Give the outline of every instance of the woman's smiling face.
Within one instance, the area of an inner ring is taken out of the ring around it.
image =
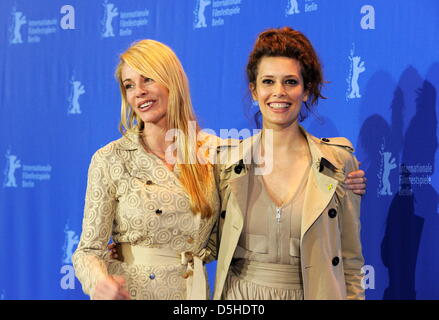
[[[145,77],[134,70],[128,65],[124,63],[121,69],[121,77],[123,85],[125,89],[126,97],[128,103],[132,107],[138,118],[142,119],[143,122],[156,124],[161,123],[166,123],[166,118],[168,106],[169,91],[166,87],[150,78]]]
[[[288,127],[294,123],[297,123],[302,104],[308,99],[308,95],[305,89],[301,72],[301,64],[295,59],[284,57],[263,57],[259,63],[257,71],[256,83],[249,84],[253,99],[258,101],[263,118],[263,122],[264,128],[283,128]]]

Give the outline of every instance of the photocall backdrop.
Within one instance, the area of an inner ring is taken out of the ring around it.
[[[439,84],[439,3],[434,0],[337,0],[169,0],[127,1],[117,0],[71,1],[49,1],[1,0],[0,5],[0,245],[0,299],[87,299],[74,275],[71,258],[80,238],[88,166],[93,152],[119,136],[120,93],[113,75],[119,56],[133,41],[145,38],[156,39],[169,45],[179,56],[190,80],[193,103],[202,126],[213,130],[255,128],[248,115],[258,109],[250,100],[245,79],[245,67],[248,55],[258,33],[269,27],[290,26],[305,33],[313,43],[321,58],[327,83],[323,93],[328,99],[322,101],[304,125],[310,132],[319,137],[345,136],[351,140],[368,178],[367,195],[363,196],[361,217],[366,295],[368,299],[439,299],[439,254],[438,175],[436,170],[437,128],[437,89]],[[213,263],[208,269],[212,288],[215,267]]]

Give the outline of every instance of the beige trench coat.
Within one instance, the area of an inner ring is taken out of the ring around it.
[[[132,299],[171,299],[176,300],[192,298],[203,299],[206,295],[207,281],[201,275],[205,272],[201,260],[207,259],[210,251],[205,249],[208,238],[217,220],[217,213],[220,207],[218,194],[214,191],[208,200],[216,214],[208,218],[202,218],[191,211],[189,196],[178,178],[179,166],[173,172],[169,171],[160,159],[144,151],[139,136],[128,132],[126,136],[110,143],[96,152],[92,159],[89,170],[81,240],[73,256],[73,263],[76,275],[80,281],[85,293],[93,297],[96,284],[100,279],[109,275],[122,275],[126,281],[126,285]],[[120,260],[110,259],[107,244],[111,236],[116,243],[128,244],[133,246],[125,260],[119,255]],[[202,144],[209,148],[210,144],[207,140]],[[206,139],[216,139],[216,137],[205,136]],[[216,248],[210,247],[214,256]],[[193,276],[186,275],[193,270]],[[127,260],[136,260],[134,263]]]
[[[304,292],[304,299],[364,299],[364,290],[361,285],[362,277],[361,269],[364,263],[360,240],[360,197],[344,187],[345,174],[358,169],[358,163],[352,153],[354,151],[350,142],[344,138],[319,139],[309,134],[301,127],[307,139],[312,159],[312,164],[305,193],[301,229],[300,250]],[[220,192],[222,201],[218,235],[221,239],[219,247],[214,299],[220,299],[229,268],[243,228],[243,217],[246,211],[248,195],[248,176],[249,166],[238,161],[244,157],[238,157],[236,162],[232,160],[228,163],[220,166]],[[253,150],[260,139],[260,134],[254,136],[252,142],[245,145],[252,145]],[[243,155],[249,152],[244,145]],[[231,148],[234,146],[223,147],[218,149]]]

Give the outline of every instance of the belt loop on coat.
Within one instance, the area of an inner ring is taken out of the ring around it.
[[[208,300],[207,291],[207,281],[203,265],[203,260],[205,260],[210,253],[210,250],[206,248],[202,248],[199,255],[194,255],[193,252],[185,251],[181,253],[181,264],[187,265],[187,270],[183,276],[187,282],[187,300]]]

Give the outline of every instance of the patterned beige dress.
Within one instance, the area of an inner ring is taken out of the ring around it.
[[[190,299],[189,287],[195,290],[195,281],[203,279],[206,292],[197,293],[199,297],[208,293],[208,286],[205,280],[205,270],[201,260],[206,260],[210,252],[206,247],[219,211],[219,199],[216,186],[209,200],[214,210],[214,216],[203,219],[191,212],[189,198],[178,178],[179,172],[177,165],[172,173],[159,158],[144,151],[136,134],[129,134],[110,143],[96,152],[92,159],[89,170],[81,240],[73,256],[73,262],[77,278],[81,282],[84,292],[92,297],[97,281],[107,275],[121,275],[125,277],[127,287],[132,299]],[[124,261],[110,259],[107,246],[111,236],[116,243],[122,243]]]

